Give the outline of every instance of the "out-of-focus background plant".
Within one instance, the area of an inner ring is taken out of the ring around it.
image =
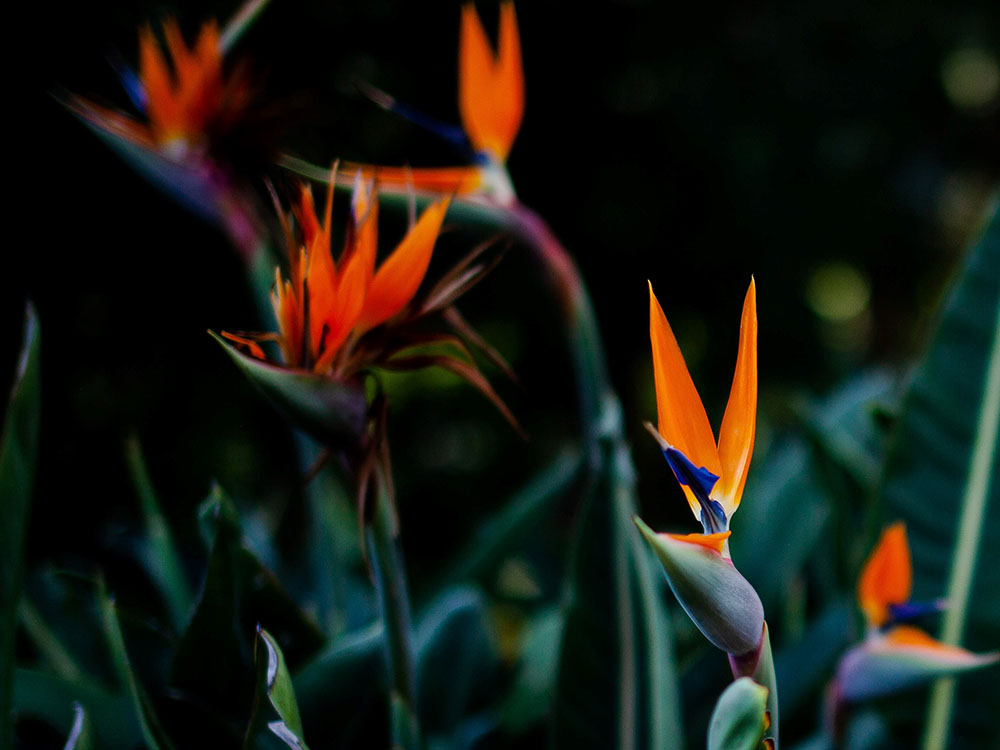
[[[760,596],[770,628],[781,704],[781,744],[822,747],[824,692],[842,653],[864,637],[855,582],[885,523],[907,521],[916,601],[948,595],[962,508],[984,506],[966,525],[965,543],[981,533],[970,574],[962,643],[977,652],[1000,645],[1000,483],[983,404],[996,339],[1000,241],[996,225],[977,247],[1000,171],[1000,9],[980,4],[672,8],[658,3],[622,2],[589,9],[525,2],[517,7],[526,79],[525,119],[507,163],[520,198],[545,218],[574,258],[590,290],[637,471],[640,514],[655,530],[696,531],[674,477],[641,424],[656,414],[645,283],[652,279],[714,426],[719,424],[731,380],[741,296],[752,273],[758,288],[760,398],[754,459],[731,541],[733,559]],[[284,655],[309,746],[382,747],[390,741],[378,612],[347,490],[324,473],[306,485],[299,444],[204,330],[270,330],[238,254],[223,233],[172,203],[115,157],[51,96],[67,90],[124,110],[128,104],[113,69],[137,59],[137,27],[170,13],[192,44],[205,18],[229,18],[232,4],[38,4],[17,9],[34,49],[14,67],[14,215],[28,236],[9,243],[2,304],[2,378],[14,379],[25,297],[32,298],[43,331],[38,462],[21,568],[14,544],[2,551],[5,576],[23,568],[24,595],[14,647],[16,736],[23,747],[62,747],[82,704],[96,747],[220,746],[269,741],[268,721],[298,726],[282,693],[260,685],[252,667]],[[578,633],[598,633],[618,602],[598,577],[616,555],[580,535],[585,485],[573,362],[545,276],[522,241],[514,241],[498,268],[459,304],[466,319],[511,362],[518,384],[483,366],[531,439],[523,441],[472,388],[437,370],[385,378],[395,483],[415,620],[422,728],[434,747],[542,747],[556,740],[620,736],[618,640],[560,639],[570,611]],[[327,167],[332,159],[419,167],[461,163],[465,156],[446,141],[372,104],[359,84],[373,85],[443,122],[456,123],[458,4],[274,2],[234,47],[265,110],[228,155],[261,194],[261,170],[280,186],[288,174],[267,164],[276,148]],[[657,578],[670,621],[662,636],[678,678],[658,716],[679,716],[666,738],[632,734],[637,747],[703,747],[715,702],[731,679],[725,657],[707,643]],[[850,747],[915,747],[927,735],[927,685],[850,707],[841,734]],[[950,731],[951,747],[995,747],[1000,696],[995,667],[960,678]],[[451,223],[432,260],[432,277],[500,230]],[[386,236],[403,237],[407,209],[383,210]],[[495,4],[478,4],[489,33],[496,29]],[[939,636],[943,615],[927,615],[920,626]],[[655,729],[654,710],[638,700],[636,714]]]

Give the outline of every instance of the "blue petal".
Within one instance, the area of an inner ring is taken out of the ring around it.
[[[109,63],[119,78],[121,84],[128,95],[134,107],[142,114],[146,114],[148,106],[148,99],[146,91],[136,72],[127,64],[119,53],[115,51],[108,54]]]
[[[943,599],[940,599],[929,602],[908,602],[900,604],[889,604],[890,623],[894,624],[909,621],[923,616],[941,611],[945,608],[946,603]]]
[[[701,519],[705,532],[709,534],[724,531],[726,527],[726,516],[721,504],[710,498],[711,492],[720,477],[703,467],[697,467],[680,451],[672,447],[668,447],[662,450],[665,457],[679,483],[690,487],[702,509]]]

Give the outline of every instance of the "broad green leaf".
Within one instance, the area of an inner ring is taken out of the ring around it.
[[[245,376],[295,425],[329,447],[355,447],[362,435],[366,419],[368,406],[362,387],[341,382],[335,379],[304,370],[281,367],[244,354],[215,333],[210,332]]]
[[[1000,225],[996,215],[971,251],[942,312],[938,327],[906,393],[884,474],[884,522],[906,521],[914,572],[913,600],[924,601],[944,596],[950,602],[941,638],[974,651],[995,650],[1000,626],[1000,570],[994,555],[1000,547],[1000,478],[997,469],[997,425],[1000,415]],[[996,691],[997,667],[959,678],[950,735],[952,745],[976,746],[996,737],[996,716],[1000,714],[1000,691]],[[935,738],[927,748],[941,748],[947,743],[951,701],[942,695],[932,711]],[[913,722],[923,721],[919,710],[910,715]]]
[[[281,649],[271,635],[262,629],[258,629],[255,654],[257,676],[254,709],[244,746],[248,750],[288,747],[307,750],[300,716],[293,686]]]
[[[525,627],[520,648],[520,657],[514,682],[501,707],[501,723],[509,733],[517,735],[543,718],[548,712],[555,689],[559,653],[564,623],[563,613],[555,608],[544,611],[531,618]]]
[[[34,308],[29,303],[25,315],[24,338],[0,439],[0,746],[11,743],[11,714],[16,631],[23,573],[25,536],[29,517],[37,456],[40,416],[40,328]]]
[[[387,671],[382,623],[377,623],[342,635],[319,653],[294,676],[294,686],[304,723],[309,726],[314,745],[326,747],[352,746],[352,740],[373,722],[381,725],[385,732],[385,721],[382,714],[387,686]]]
[[[152,580],[156,583],[169,611],[171,622],[177,632],[182,631],[194,601],[191,591],[185,576],[170,528],[161,510],[157,495],[147,469],[138,438],[133,436],[126,441],[125,450],[126,462],[141,505],[146,534],[141,547],[141,560]]]
[[[842,600],[833,603],[810,622],[800,637],[778,649],[775,655],[775,670],[780,691],[781,702],[786,715],[797,716],[809,697],[819,696],[833,673],[839,656],[849,646],[856,635],[853,631],[854,603]]]
[[[620,414],[616,402],[604,422],[608,427],[608,437],[600,441],[601,467],[596,484],[586,496],[577,528],[569,578],[554,707],[554,745],[559,748],[651,748],[677,747],[682,736],[672,657],[672,638],[664,600],[650,555],[631,520],[635,512],[633,467],[627,450],[620,441]]]
[[[120,626],[115,603],[106,591],[103,580],[99,578],[97,596],[102,618],[104,633],[113,663],[120,682],[129,696],[133,715],[140,727],[143,739],[150,750],[170,750],[174,746],[165,733],[153,709],[151,702],[140,684],[132,668]]]
[[[83,706],[79,703],[74,703],[73,707],[74,713],[74,720],[65,744],[64,750],[91,750],[94,746],[91,727],[92,723]]]
[[[202,529],[210,548],[210,555],[201,592],[190,620],[179,641],[171,667],[170,685],[210,706],[218,713],[234,717],[241,715],[252,700],[252,673],[250,637],[258,621],[294,645],[296,654],[315,653],[324,640],[316,624],[305,615],[282,587],[276,578],[245,546],[236,508],[217,485],[201,507],[199,516]]]
[[[499,667],[485,600],[479,590],[469,587],[450,589],[428,605],[419,618],[416,636],[419,713],[425,734],[450,735],[457,730],[470,705],[478,698],[483,702],[491,697],[490,691],[484,688],[494,682]]]
[[[553,502],[563,495],[580,476],[583,463],[583,453],[579,450],[566,450],[514,494],[501,510],[479,524],[473,531],[470,539],[451,564],[437,585],[439,590],[448,585],[474,580],[486,587],[489,577],[523,540],[528,532],[537,528],[543,515]]]
[[[768,728],[768,723],[765,716],[769,690],[748,677],[741,677],[729,685],[719,698],[712,716],[709,728],[707,746],[709,750],[758,750]]]
[[[115,695],[89,680],[68,680],[50,673],[32,669],[19,668],[15,672],[14,710],[20,716],[42,720],[63,734],[69,735],[75,720],[74,703],[84,708],[93,727],[95,746],[117,750],[130,750],[144,741],[138,722],[132,719],[131,698],[124,695]]]

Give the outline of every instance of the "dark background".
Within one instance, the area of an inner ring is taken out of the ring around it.
[[[918,353],[943,289],[1000,173],[1000,8],[994,3],[908,3],[669,4],[636,0],[590,6],[522,1],[518,6],[527,84],[526,117],[508,165],[521,199],[543,215],[575,256],[591,289],[638,462],[642,511],[656,527],[694,528],[670,475],[640,424],[656,414],[648,339],[646,280],[650,279],[675,330],[714,425],[719,425],[735,361],[740,306],[752,273],[758,288],[761,442],[787,423],[790,397],[824,391],[850,373],[880,363],[903,367]],[[121,452],[126,435],[139,435],[171,521],[183,540],[195,537],[194,509],[215,477],[249,510],[271,518],[293,548],[297,469],[284,424],[244,381],[204,330],[261,328],[239,259],[218,231],[190,216],[133,173],[50,96],[64,89],[128,107],[106,59],[113,50],[134,61],[138,24],[176,12],[189,39],[211,12],[226,19],[231,3],[56,3],[21,5],[6,32],[31,44],[7,64],[10,79],[8,237],[0,322],[4,383],[9,383],[25,296],[40,310],[44,344],[42,456],[28,549],[32,562],[115,568],[128,586],[128,536],[139,515]],[[515,247],[497,271],[460,306],[519,372],[520,387],[492,377],[533,438],[526,445],[472,389],[432,374],[401,381],[392,424],[407,551],[416,588],[470,529],[575,432],[572,377],[553,305],[529,255]],[[251,60],[265,98],[293,115],[280,141],[289,151],[323,165],[334,159],[421,165],[453,163],[460,157],[446,144],[358,96],[353,81],[362,79],[445,121],[456,121],[457,3],[275,1],[236,51]],[[458,233],[446,242],[453,259],[468,245]],[[478,3],[487,26],[495,26],[495,4]]]

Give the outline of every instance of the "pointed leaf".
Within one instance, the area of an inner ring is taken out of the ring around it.
[[[194,599],[184,574],[179,555],[169,526],[163,514],[143,457],[138,438],[133,436],[127,440],[125,452],[127,464],[137,493],[139,497],[146,528],[146,535],[141,544],[141,560],[166,602],[175,631],[181,632],[193,604]]]
[[[938,328],[906,394],[884,475],[884,522],[905,520],[913,561],[913,600],[926,602],[945,596],[949,605],[943,621],[942,640],[977,652],[996,648],[1000,622],[1000,602],[995,551],[1000,548],[1000,474],[997,457],[998,427],[1000,420],[1000,219],[995,213],[978,242],[971,251],[942,312]],[[1000,712],[1000,696],[995,688],[995,676],[986,673],[964,676],[959,682],[950,744],[987,742],[996,736],[995,718]],[[945,688],[934,702],[935,740],[924,746],[931,750],[949,745],[950,689]],[[924,721],[925,709],[914,704],[908,718],[915,723]]]
[[[664,601],[651,558],[629,521],[635,509],[633,469],[627,449],[616,439],[601,443],[601,468],[583,506],[576,531],[556,686],[554,745],[563,748],[650,748],[658,750],[673,747],[682,733],[675,683],[671,631]],[[614,434],[618,429],[620,413],[615,409],[602,421]]]
[[[330,447],[349,447],[357,445],[363,432],[368,408],[363,389],[359,386],[346,383],[307,371],[280,367],[254,358],[241,352],[214,333],[210,332],[249,380],[296,426]]]
[[[769,690],[748,677],[741,677],[729,685],[719,698],[712,716],[708,734],[708,750],[757,750],[768,726],[765,716],[766,707]]]
[[[129,695],[133,714],[141,729],[143,740],[150,750],[170,750],[174,746],[165,733],[148,697],[140,684],[132,668],[119,622],[115,602],[107,595],[102,578],[98,580],[98,605],[101,612],[105,637],[119,680]]]
[[[303,738],[302,725],[291,679],[281,650],[274,638],[265,630],[258,628],[255,655],[257,671],[257,686],[254,710],[244,747],[246,749],[287,747],[308,750]]]
[[[0,746],[11,742],[11,713],[16,632],[22,584],[24,544],[29,516],[37,457],[40,417],[40,328],[34,309],[29,303],[25,315],[24,339],[0,440]]]

